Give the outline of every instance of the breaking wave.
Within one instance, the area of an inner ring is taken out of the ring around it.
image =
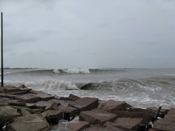
[[[81,68],[73,69],[69,68],[65,69],[67,68],[63,69],[50,69],[34,68],[16,68],[18,69],[14,68],[8,68],[7,70],[6,68],[4,74],[7,75],[14,74],[18,74],[22,73],[20,74],[26,73],[31,74],[29,73],[36,74],[42,74],[40,73],[44,74],[42,73],[49,74],[53,74],[51,73],[56,74],[82,74],[97,73],[104,73],[109,72],[107,73],[114,72],[125,72],[128,70],[123,68],[119,69],[115,69],[111,68],[112,69],[108,68],[110,69],[97,69]]]
[[[12,84],[24,84],[28,87],[31,88],[35,88],[54,90],[61,90],[59,89],[68,90],[104,90],[119,91],[138,92],[152,92],[154,93],[164,89],[167,90],[167,89],[170,90],[175,91],[175,86],[169,81],[165,79],[163,80],[155,79],[157,78],[139,80],[126,78],[125,79],[123,78],[124,79],[120,79],[109,81],[90,82],[72,82],[68,81],[50,80],[46,80],[34,82],[11,82],[9,81],[5,83]]]
[[[150,106],[162,105],[166,107],[174,106],[175,104],[175,93],[174,95],[175,90],[174,79],[165,78],[161,78],[137,79],[121,78],[123,79],[119,79],[110,81],[87,82],[72,82],[68,81],[50,80],[46,80],[34,82],[26,82],[8,81],[4,82],[7,84],[18,85],[22,84],[26,85],[26,87],[36,90],[40,90],[49,93],[53,95],[63,96],[67,96],[68,94],[72,93],[81,97],[81,96],[85,96],[96,97],[102,100],[107,100],[111,99],[125,101],[130,103],[136,106],[141,106],[145,107],[149,105]]]
[[[62,73],[75,74],[86,74],[90,73],[90,70],[88,69],[53,69],[53,72],[56,73]]]

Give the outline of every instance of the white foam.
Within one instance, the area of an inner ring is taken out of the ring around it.
[[[53,72],[57,74],[61,73],[62,72],[58,69],[53,69]]]
[[[78,68],[80,69],[54,69],[53,72],[55,73],[59,73],[64,72],[62,73],[76,74],[86,74],[90,73],[90,70],[87,68],[82,69],[84,68]]]
[[[6,84],[14,85],[17,86],[23,84],[27,87],[30,88],[38,90],[38,89],[41,90],[45,91],[46,89],[46,91],[49,90],[77,90],[79,89],[74,83],[65,81],[51,80],[44,80],[46,81],[31,82],[14,81],[6,81]]]

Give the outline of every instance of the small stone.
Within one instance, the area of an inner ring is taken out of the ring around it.
[[[86,128],[90,126],[89,122],[83,121],[80,121],[76,122],[68,123],[67,128],[71,130],[72,131],[81,131]]]

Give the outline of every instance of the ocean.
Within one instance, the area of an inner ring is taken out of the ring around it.
[[[77,95],[81,97],[87,96],[100,98],[98,99],[103,100],[111,100],[109,99],[120,101],[125,101],[130,104],[136,107],[146,108],[147,107],[157,107],[161,106],[165,108],[175,107],[175,68],[153,68],[155,69],[147,68],[128,68],[106,69],[71,69],[49,69],[27,68],[6,68],[4,72],[4,80],[5,84],[9,84],[16,85],[25,84],[29,88],[46,92],[50,94],[55,95],[62,97],[65,97],[71,94]]]

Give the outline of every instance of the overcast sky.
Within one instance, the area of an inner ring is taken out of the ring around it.
[[[0,0],[0,10],[4,15],[4,59],[5,67],[31,67],[54,68],[125,68],[129,67],[133,68],[156,68],[175,67],[175,0],[24,0]]]

